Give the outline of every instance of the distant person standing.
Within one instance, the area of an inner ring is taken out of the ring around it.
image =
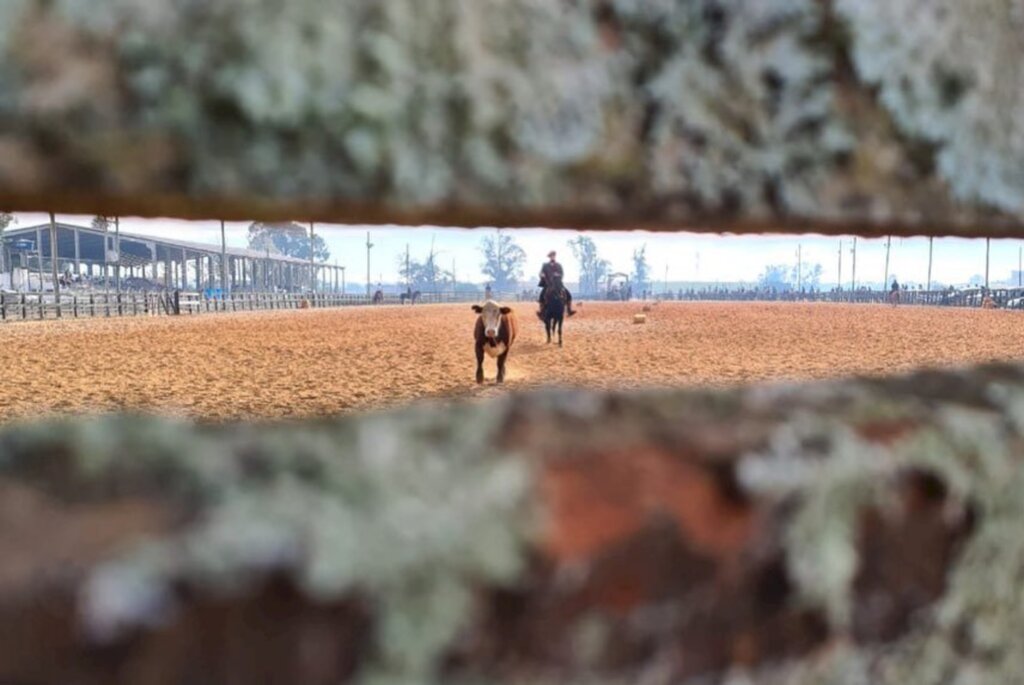
[[[485,300],[491,301],[493,298],[492,288],[490,283],[487,283],[485,287]]]

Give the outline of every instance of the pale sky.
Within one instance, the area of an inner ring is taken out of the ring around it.
[[[600,254],[611,262],[614,271],[632,272],[632,250],[647,243],[647,255],[657,289],[668,269],[668,281],[755,281],[767,264],[796,264],[798,244],[805,262],[821,264],[824,270],[822,287],[834,287],[838,273],[840,238],[813,235],[787,236],[742,236],[678,233],[621,232],[586,232],[598,246]],[[482,282],[480,243],[485,234],[493,229],[457,229],[434,227],[316,225],[317,233],[324,237],[331,252],[330,262],[347,267],[347,281],[354,284],[366,282],[366,232],[371,232],[371,280],[395,283],[398,279],[398,261],[408,243],[413,257],[423,259],[429,252],[434,239],[439,262],[447,270],[454,264],[459,281]],[[961,285],[985,270],[985,239],[940,238],[934,241],[933,281]],[[550,249],[557,250],[569,283],[578,279],[578,268],[567,242],[578,234],[570,230],[528,229],[514,231],[514,237],[527,253],[526,279],[534,277]],[[125,232],[220,244],[220,222],[122,218],[119,223]],[[903,282],[925,282],[927,273],[928,238],[892,239],[889,272]],[[857,284],[880,283],[884,275],[885,239],[857,239]],[[1022,240],[992,240],[990,274],[992,283],[1008,279],[1017,267]],[[227,241],[230,246],[245,247],[248,223],[227,223]],[[843,237],[843,287],[850,287],[852,238]],[[15,227],[48,222],[48,214],[17,214]],[[58,215],[58,221],[88,225],[92,217]]]

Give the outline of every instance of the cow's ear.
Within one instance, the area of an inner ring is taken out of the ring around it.
[[[472,307],[471,307],[474,312],[478,314],[482,313],[483,309],[480,305],[472,305]]]
[[[501,307],[499,311],[503,315],[507,315],[511,313],[512,309],[509,307]]]

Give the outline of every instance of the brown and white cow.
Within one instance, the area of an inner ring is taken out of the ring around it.
[[[478,384],[484,381],[483,363],[485,354],[497,360],[497,384],[504,382],[506,362],[510,350],[516,338],[517,324],[514,312],[508,307],[501,306],[492,300],[488,300],[482,305],[473,305],[472,310],[478,314],[474,334],[477,364],[476,379]]]

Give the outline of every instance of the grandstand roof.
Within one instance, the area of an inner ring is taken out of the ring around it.
[[[221,255],[221,245],[188,241],[172,238],[166,238],[121,231],[119,235],[123,252],[127,241],[162,247],[166,250],[179,250],[184,249],[188,252],[200,253],[212,256]],[[228,246],[225,251],[228,255],[256,260],[267,260],[297,264],[308,264],[309,260],[273,253],[268,253],[258,250]],[[32,226],[6,229],[3,234],[8,237],[33,237],[38,229],[43,232],[44,253],[48,251],[50,223]],[[114,236],[113,230],[104,231],[93,227],[57,222],[57,230],[71,232],[77,230],[82,234],[97,236]],[[65,240],[59,240],[59,248],[61,258],[70,256],[73,252],[69,253],[65,246]],[[83,253],[82,259],[90,259]],[[97,258],[103,258],[101,253]]]

